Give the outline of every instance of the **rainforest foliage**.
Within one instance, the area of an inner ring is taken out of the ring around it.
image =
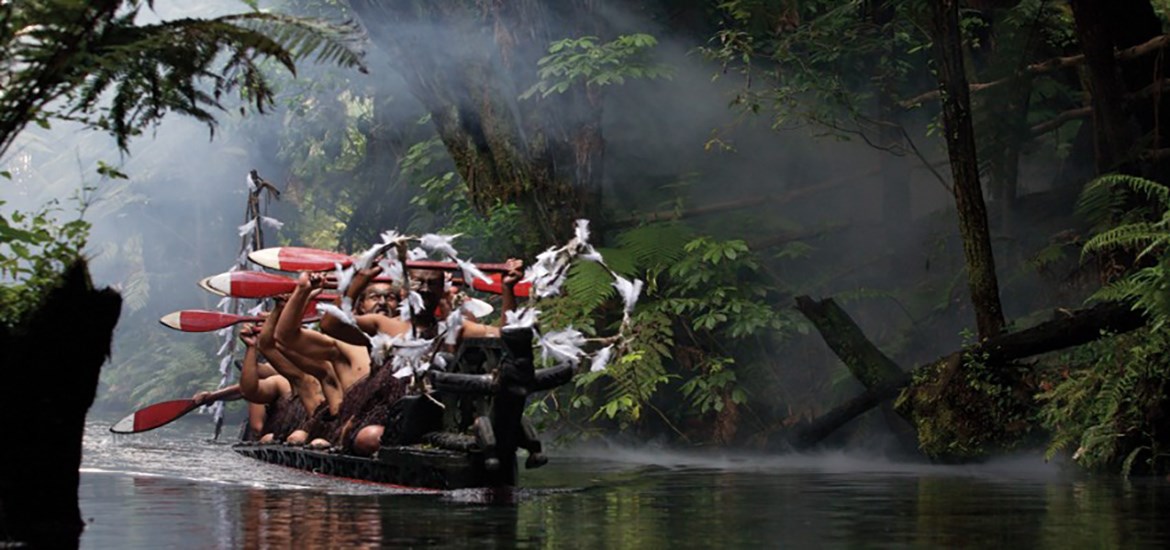
[[[896,408],[845,423],[817,441],[877,443],[901,413],[914,435],[910,451],[955,462],[1038,445],[1092,469],[1166,472],[1167,245],[1170,233],[1169,105],[1163,105],[1167,5],[1147,0],[939,0],[806,0],[479,2],[285,0],[237,14],[151,22],[152,2],[56,2],[5,4],[5,59],[0,90],[0,111],[28,115],[1,125],[4,152],[18,133],[33,146],[5,157],[12,185],[33,185],[48,170],[20,162],[49,158],[39,125],[69,121],[110,133],[135,164],[104,168],[105,207],[73,222],[55,205],[0,217],[0,276],[34,289],[69,256],[97,247],[112,259],[133,320],[103,380],[107,405],[126,407],[190,392],[212,379],[210,343],[158,334],[150,318],[180,307],[162,291],[230,266],[239,196],[225,191],[223,202],[175,210],[166,231],[141,231],[97,244],[87,231],[119,216],[159,222],[146,181],[182,188],[191,181],[131,149],[148,128],[164,139],[163,114],[176,112],[217,127],[217,154],[230,161],[202,176],[238,181],[255,166],[283,191],[270,213],[284,222],[275,242],[357,251],[386,231],[460,233],[460,252],[481,261],[530,257],[567,237],[576,218],[590,218],[599,250],[617,274],[646,281],[629,340],[605,371],[580,373],[573,384],[531,403],[545,427],[568,437],[622,435],[681,443],[781,447],[865,391],[841,349],[828,349],[792,303],[795,296],[833,297],[877,348],[908,374]],[[604,338],[622,322],[622,308],[608,273],[592,263],[574,265],[562,295],[541,304],[545,324]],[[1085,304],[1125,303],[1146,321],[1136,332],[1100,335],[1084,346],[1046,335],[1025,354],[1005,359],[978,346],[1078,312]],[[228,93],[240,93],[252,117],[222,111]],[[355,53],[353,24],[366,34],[365,59]]]

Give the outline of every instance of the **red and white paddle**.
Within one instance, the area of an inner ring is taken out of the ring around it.
[[[249,259],[263,267],[283,271],[321,271],[334,270],[339,263],[343,268],[351,266],[355,258],[336,252],[304,247],[273,247],[250,252]],[[411,260],[406,263],[407,267],[413,269],[430,269],[448,271],[460,271],[459,265],[454,262],[427,260]],[[476,263],[475,266],[486,273],[503,273],[508,271],[507,265],[500,263]]]
[[[109,428],[110,432],[121,434],[131,434],[145,432],[165,425],[185,415],[199,406],[193,399],[188,398],[157,403],[150,405],[123,418]]]
[[[199,310],[182,310],[165,315],[160,319],[160,323],[170,328],[184,332],[209,332],[225,328],[243,322],[263,322],[266,317],[256,316],[248,316],[215,311]],[[302,323],[318,322],[321,318],[317,316],[307,316],[302,319]],[[306,314],[312,313],[313,308],[311,304]]]
[[[205,278],[199,282],[199,286],[213,293],[223,296],[229,296],[237,298],[266,298],[291,293],[296,287],[296,281],[291,278],[277,274],[257,271],[232,271]],[[315,296],[314,301],[331,301],[337,298],[337,294],[323,293]]]
[[[354,259],[347,255],[330,251],[304,247],[274,247],[255,251],[249,254],[250,259],[261,266],[282,271],[323,271],[335,269],[336,265],[349,268]],[[476,267],[488,274],[494,282],[488,283],[478,279],[472,281],[471,287],[477,290],[497,294],[502,293],[502,274],[508,271],[507,265],[498,263],[476,263]],[[413,260],[407,262],[407,267],[413,269],[430,269],[448,271],[460,271],[459,265],[454,262],[427,260]],[[520,283],[514,286],[514,292],[517,297],[528,297],[532,283]]]

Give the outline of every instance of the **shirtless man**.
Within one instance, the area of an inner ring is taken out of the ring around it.
[[[263,428],[266,415],[266,405],[291,394],[292,389],[287,380],[267,364],[260,365],[256,358],[258,354],[255,349],[255,334],[259,331],[252,324],[241,328],[240,337],[247,346],[242,366],[240,383],[229,386],[213,392],[201,391],[192,397],[196,404],[202,405],[222,400],[228,401],[242,398],[248,402],[248,420],[251,433],[259,434]]]
[[[427,338],[436,337],[437,319],[434,313],[437,309],[444,318],[452,306],[451,297],[444,292],[444,273],[440,271],[426,270],[413,270],[411,274],[412,282],[424,300],[424,307],[422,312],[417,313],[412,323],[404,323],[409,330],[417,330],[418,336]],[[352,446],[354,453],[370,457],[378,451],[384,431],[384,425],[372,423],[361,427],[355,435]],[[522,261],[514,259],[508,259],[509,270],[502,279],[503,300],[500,325],[504,323],[504,312],[509,311],[515,307],[514,285],[522,278]],[[464,319],[460,337],[500,337],[500,328]],[[371,318],[369,326],[373,329],[368,329],[359,322],[359,326],[368,333],[400,329],[402,324],[376,318]]]
[[[370,372],[370,356],[366,347],[351,344],[323,333],[303,327],[296,315],[280,315],[275,324],[275,335],[278,348],[304,371],[321,381],[331,415],[336,415],[340,408],[342,392]],[[323,286],[323,277],[303,272],[298,278],[296,287],[285,305],[285,310],[291,312],[303,311],[314,293]]]
[[[287,354],[278,347],[276,336],[277,324],[282,317],[282,313],[286,308],[282,300],[278,300],[273,309],[267,316],[255,341],[257,350],[277,372],[286,378],[296,396],[300,399],[306,414],[311,416],[322,404],[328,401],[327,396],[333,395],[339,404],[341,399],[341,391],[335,381],[331,384],[322,384],[319,379],[303,368],[302,363],[296,360],[295,355]],[[304,429],[296,429],[287,437],[286,442],[297,444],[304,443],[308,435]]]
[[[390,286],[386,283],[376,282],[365,287],[366,282],[374,279],[381,271],[380,266],[357,272],[347,290],[347,295],[356,302],[355,317],[357,328],[331,316],[326,316],[321,323],[322,331],[353,345],[368,345],[367,335],[372,337],[380,332],[393,336],[413,331],[417,337],[433,338],[438,319],[445,318],[452,308],[451,297],[444,292],[444,272],[435,270],[410,270],[411,285],[424,299],[424,308],[409,322],[395,316],[396,302],[388,308],[378,308],[373,299]],[[503,313],[515,307],[514,285],[522,278],[522,260],[510,259],[506,263],[510,270],[505,274],[502,295],[501,326],[503,322]],[[483,324],[471,319],[465,319],[462,330],[462,336],[475,338],[488,337],[499,337],[499,327]]]
[[[322,332],[349,344],[364,346],[368,345],[368,339],[362,332],[372,336],[381,331],[393,336],[405,333],[410,330],[410,323],[398,318],[398,308],[401,297],[401,289],[389,282],[373,280],[382,272],[380,266],[356,272],[346,292],[346,296],[354,302],[354,315],[358,328],[350,325],[331,315],[324,316],[320,324]]]

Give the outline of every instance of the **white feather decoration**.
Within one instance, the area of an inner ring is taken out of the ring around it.
[[[593,246],[586,244],[579,256],[579,257],[585,260],[592,261],[604,265],[604,260],[601,254],[595,250]]]
[[[275,230],[279,230],[283,227],[284,223],[274,218],[263,216],[261,216],[260,220],[264,226],[267,226]]]
[[[371,359],[375,365],[383,365],[388,357],[396,341],[396,337],[390,335],[380,331],[370,339],[371,347],[370,353]]]
[[[465,284],[470,285],[474,279],[478,279],[490,284],[494,281],[483,272],[474,264],[469,261],[466,261],[456,258],[454,260],[462,272]]]
[[[385,258],[378,264],[381,266],[383,274],[389,277],[393,283],[400,286],[405,283],[404,273],[401,262],[393,258]]]
[[[355,273],[355,271],[352,267],[343,269],[340,263],[335,262],[336,289],[338,294],[345,295]]]
[[[227,377],[228,367],[233,358],[230,354],[223,357],[220,362],[219,367],[219,371],[225,378]]]
[[[620,276],[615,276],[614,286],[622,297],[624,304],[624,312],[628,315],[633,309],[637,302],[638,298],[643,286],[643,281],[636,279],[633,282]]]
[[[370,247],[360,254],[353,264],[353,268],[356,270],[361,270],[368,269],[373,263],[374,258],[383,251],[385,250],[385,244],[375,244]]]
[[[427,251],[420,247],[415,247],[407,252],[407,261],[422,260],[428,257]]]
[[[253,219],[238,227],[238,236],[242,237],[246,236],[254,230],[256,226],[256,219]]]
[[[405,239],[406,237],[400,234],[395,230],[388,230],[380,234],[380,236],[384,245],[396,244],[400,241]]]
[[[461,309],[455,309],[447,316],[446,323],[446,332],[445,343],[449,345],[456,345],[459,335],[462,330],[464,317]]]
[[[575,226],[575,238],[578,247],[588,246],[588,242],[590,234],[589,225],[589,220],[585,219],[577,219]]]
[[[585,352],[580,348],[585,344],[585,338],[580,332],[570,326],[562,330],[542,334],[539,340],[542,358],[546,360],[550,358],[558,362],[567,362],[576,366]]]
[[[332,304],[324,303],[317,303],[316,308],[319,313],[323,315],[330,315],[335,317],[347,324],[356,327],[358,326],[356,320],[351,313],[340,308]]]
[[[460,235],[425,234],[420,239],[420,245],[426,250],[437,253],[448,258],[457,258],[458,254],[451,242]]]
[[[416,291],[412,290],[399,306],[400,315],[404,321],[408,321],[412,319],[415,312],[420,312],[425,308],[425,303],[421,295]]]
[[[590,372],[598,372],[606,370],[607,366],[612,354],[613,348],[612,344],[597,351],[592,358]]]
[[[518,310],[512,310],[505,312],[505,324],[504,329],[515,329],[532,328],[535,324],[540,311],[530,307],[526,307]]]

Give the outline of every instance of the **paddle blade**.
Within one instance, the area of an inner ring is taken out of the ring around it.
[[[330,251],[303,247],[291,247],[286,246],[262,249],[249,253],[249,259],[255,263],[268,268],[284,271],[323,271],[335,269],[335,264],[339,264],[343,267],[349,267],[353,263],[353,258],[347,255]]]
[[[129,434],[145,432],[165,425],[183,416],[198,406],[193,399],[180,399],[152,404],[125,417],[109,428],[110,433]]]
[[[473,279],[471,285],[474,289],[495,294],[502,294],[502,273],[492,273],[488,275],[492,280],[492,283],[487,283],[480,279]],[[529,296],[532,284],[531,282],[521,282],[514,285],[513,290],[515,296],[520,298]]]
[[[296,281],[287,277],[270,273],[255,271],[232,271],[213,276],[206,279],[206,286],[224,295],[240,298],[265,298],[290,293],[296,288]]]
[[[160,323],[170,328],[184,332],[208,332],[221,329],[243,321],[260,321],[261,317],[249,317],[222,312],[201,310],[182,310],[166,315],[160,319]]]

